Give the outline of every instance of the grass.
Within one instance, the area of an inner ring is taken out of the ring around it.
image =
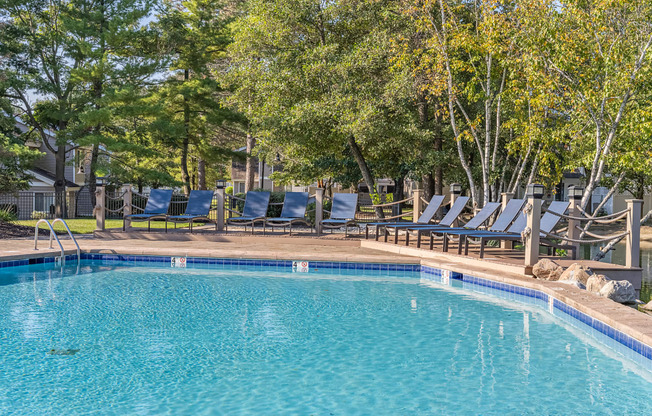
[[[85,219],[69,219],[65,220],[73,234],[91,234],[96,228],[96,220],[93,218],[89,218]],[[122,219],[105,219],[105,229],[116,228],[122,228]],[[37,220],[20,220],[18,221],[13,221],[13,223],[26,226],[33,227],[36,225]],[[165,228],[165,223],[161,221],[151,221],[151,228]],[[137,223],[132,223],[132,227],[138,229],[138,228],[147,229],[147,222],[139,222]],[[55,230],[65,232],[65,228],[62,223],[57,223],[54,227]],[[186,224],[177,224],[177,228],[183,228],[189,226]],[[47,224],[41,224],[39,228],[47,229]],[[169,223],[167,228],[174,229],[174,224]],[[194,224],[197,226],[200,224]]]

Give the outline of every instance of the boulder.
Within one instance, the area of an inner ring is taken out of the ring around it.
[[[625,280],[618,281],[610,280],[602,287],[599,293],[601,297],[602,296],[612,300],[619,303],[634,303],[636,300],[636,294],[635,290],[633,286],[629,281]]]
[[[586,289],[586,286],[580,282],[575,280],[559,280],[556,282],[568,285],[574,286],[580,289]]]
[[[612,281],[606,276],[601,274],[597,274],[591,276],[588,280],[586,285],[586,289],[591,292],[595,293],[599,293],[602,288],[604,287],[607,282]]]
[[[539,279],[546,280],[551,280],[555,281],[558,280],[563,271],[563,268],[552,261],[548,259],[540,259],[533,267],[532,272],[535,277]]]
[[[586,285],[589,278],[593,273],[589,267],[581,265],[577,263],[574,263],[566,269],[560,276],[559,280],[574,280],[580,282],[584,285]]]

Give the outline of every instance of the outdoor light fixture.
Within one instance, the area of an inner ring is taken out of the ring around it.
[[[530,184],[527,186],[526,195],[528,197],[533,197],[539,199],[540,199],[544,196],[545,190],[544,186],[540,184]]]
[[[570,188],[569,186],[568,194],[569,198],[577,199],[581,199],[583,196],[584,192],[584,188],[581,186],[571,186]]]
[[[216,189],[224,189],[226,186],[227,181],[223,179],[219,179],[217,180],[216,181]]]
[[[461,194],[462,190],[462,188],[461,184],[455,183],[454,183],[450,185],[450,190],[453,194],[457,195]]]

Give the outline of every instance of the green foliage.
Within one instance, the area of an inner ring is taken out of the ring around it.
[[[40,152],[32,150],[16,141],[11,140],[0,132],[0,193],[11,193],[28,188],[31,177],[27,171],[31,166],[35,160],[41,156]]]
[[[16,209],[15,205],[11,206],[5,206],[7,205],[3,206],[0,206],[0,221],[9,222],[11,222],[17,219],[16,213]]]
[[[234,190],[233,186],[228,186],[227,188],[226,186],[225,193],[228,195],[233,195]]]

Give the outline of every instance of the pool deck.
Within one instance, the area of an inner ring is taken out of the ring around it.
[[[475,254],[466,256],[449,253],[419,249],[414,246],[398,245],[357,238],[345,238],[340,234],[317,237],[306,233],[291,236],[271,235],[266,236],[237,233],[227,234],[174,232],[166,234],[159,232],[148,233],[139,231],[126,233],[116,230],[110,230],[90,236],[77,236],[82,251],[90,253],[179,256],[231,258],[269,259],[419,264],[454,271],[474,276],[542,291],[579,310],[652,347],[652,316],[640,312],[635,309],[562,283],[539,280],[527,275],[521,259],[510,250],[490,249],[482,260]],[[41,236],[38,252],[33,249],[33,239],[0,240],[0,261],[59,255],[60,249],[47,249],[47,239]],[[622,270],[622,266],[611,266],[599,263],[601,273],[612,275]],[[61,240],[67,254],[75,254],[74,245],[64,236]],[[565,266],[574,261],[555,258],[557,262]]]

